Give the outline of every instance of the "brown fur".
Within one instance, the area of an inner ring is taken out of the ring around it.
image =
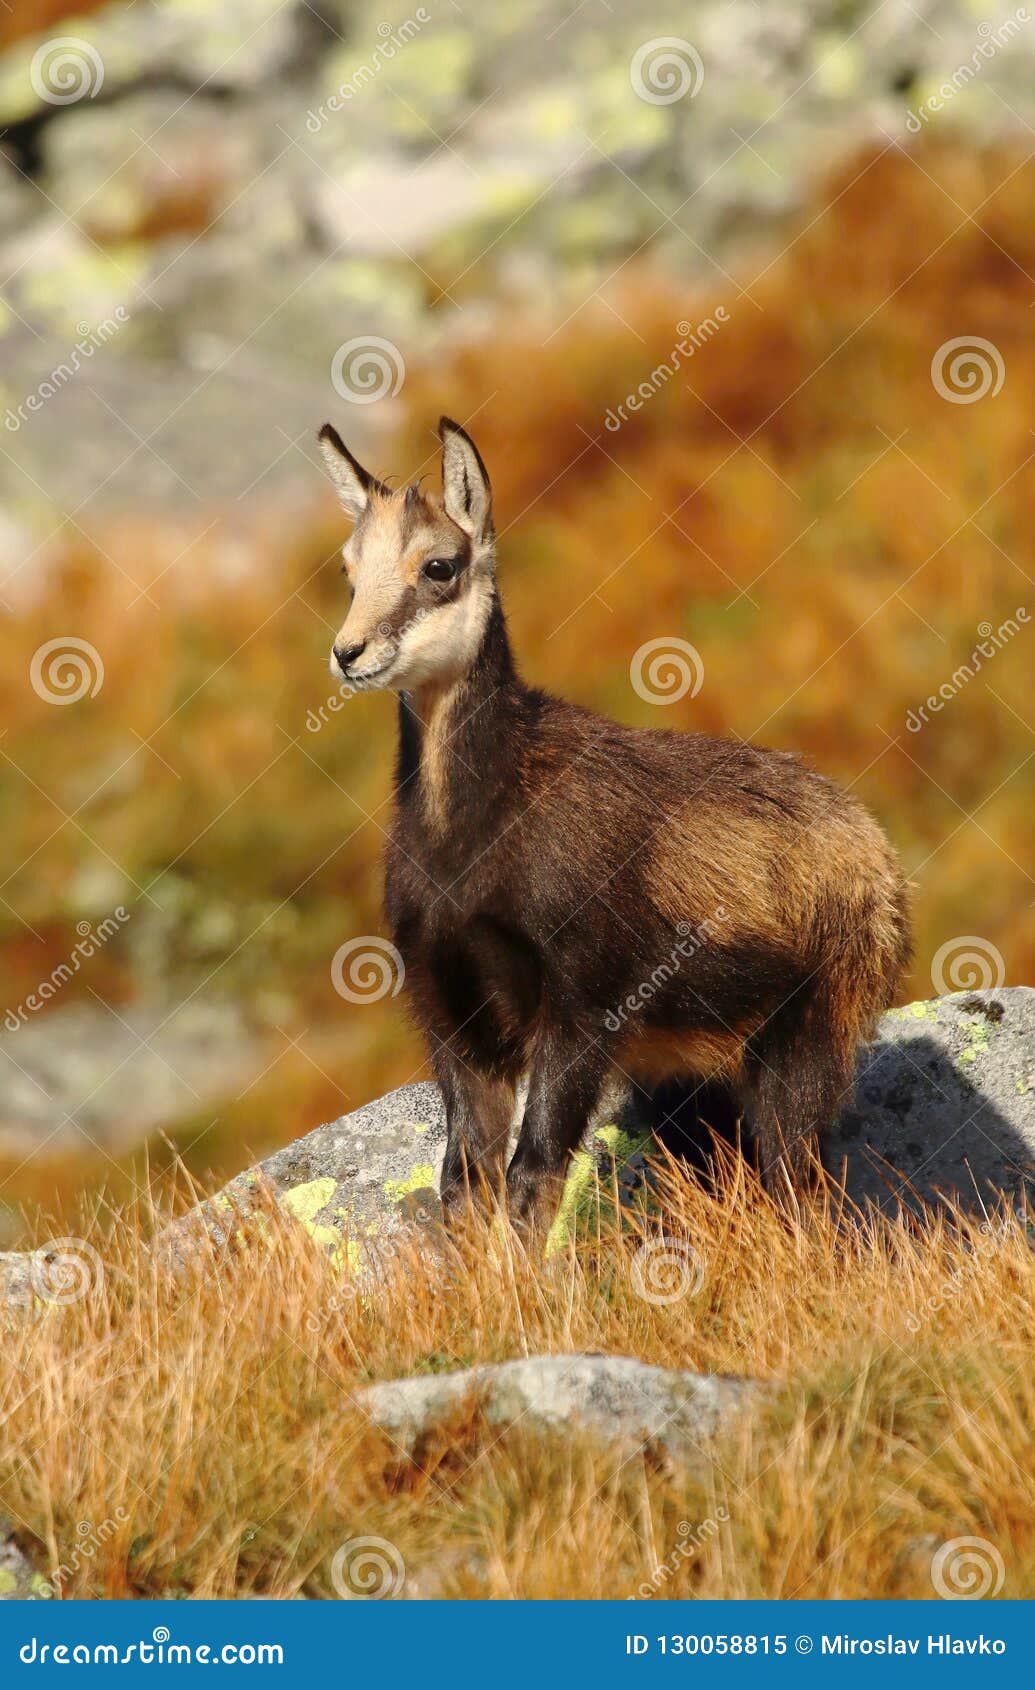
[[[703,736],[626,728],[527,687],[515,672],[496,589],[491,497],[481,459],[463,431],[443,422],[443,504],[416,493],[365,489],[355,460],[327,455],[347,507],[361,512],[348,553],[357,595],[340,637],[346,660],[375,605],[401,628],[397,655],[374,681],[401,690],[395,817],[386,859],[386,910],[406,967],[407,988],[445,1096],[449,1129],[442,1198],[450,1205],[474,1185],[501,1190],[505,1139],[518,1081],[528,1073],[528,1093],[518,1145],[506,1174],[506,1192],[517,1219],[547,1221],[573,1149],[612,1069],[648,1081],[676,1073],[724,1080],[753,1131],[763,1178],[772,1189],[805,1188],[820,1140],[851,1087],[856,1051],[896,992],[908,952],[908,909],[902,874],[878,825],[853,799],[790,755]],[[427,561],[439,554],[457,563],[449,582],[430,582]]]
[[[617,1064],[644,1086],[653,1086],[673,1077],[691,1077],[695,1079],[725,1078],[732,1079],[740,1074],[745,1042],[753,1028],[744,1028],[731,1032],[700,1032],[671,1029],[638,1029],[618,1048]]]

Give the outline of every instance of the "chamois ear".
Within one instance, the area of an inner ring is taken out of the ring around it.
[[[439,435],[442,445],[443,500],[446,514],[475,540],[489,539],[493,533],[491,487],[485,466],[477,448],[462,427],[443,415],[439,424]]]
[[[328,423],[321,428],[318,438],[323,456],[343,509],[355,521],[363,515],[373,494],[387,495],[388,490],[358,462],[348,450],[332,425]]]

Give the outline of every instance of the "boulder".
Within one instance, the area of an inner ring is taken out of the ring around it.
[[[875,1041],[861,1052],[854,1097],[824,1145],[825,1164],[860,1210],[874,1206],[891,1215],[955,1201],[981,1212],[1003,1201],[1019,1206],[1035,1194],[1035,988],[1017,987],[958,993],[892,1010],[881,1019]],[[218,1246],[234,1233],[262,1194],[272,1194],[339,1266],[364,1264],[369,1242],[440,1218],[437,1190],[445,1144],[445,1113],[437,1086],[423,1082],[405,1086],[311,1132],[233,1179],[222,1191],[165,1230],[161,1245],[177,1257],[202,1227]],[[571,1166],[551,1240],[555,1247],[571,1236],[582,1213],[592,1213],[617,1183],[619,1201],[634,1202],[649,1194],[651,1134],[643,1099],[615,1094],[598,1114]],[[0,1260],[0,1295],[10,1308],[31,1303],[29,1256],[10,1255]]]
[[[222,1191],[167,1229],[163,1239],[176,1249],[202,1221],[216,1244],[225,1242],[262,1192],[270,1193],[339,1264],[365,1260],[365,1243],[414,1226],[435,1226],[441,1218],[438,1188],[446,1142],[445,1113],[440,1091],[432,1081],[408,1084],[308,1134],[234,1178]],[[609,1186],[615,1173],[621,1189],[631,1197],[642,1181],[649,1135],[634,1103],[616,1086],[595,1118],[573,1161],[554,1237],[564,1237],[583,1208],[596,1203],[601,1175]]]
[[[452,8],[418,7],[389,24],[378,0],[221,0],[154,0],[146,7],[112,3],[0,50],[0,241],[10,309],[3,313],[5,452],[0,459],[0,572],[24,562],[69,510],[98,539],[123,511],[170,518],[231,512],[259,535],[287,505],[314,521],[320,478],[299,449],[331,405],[346,404],[351,443],[365,452],[393,422],[391,404],[408,363],[487,315],[555,295],[563,317],[643,248],[710,302],[729,293],[731,274],[757,272],[756,246],[798,214],[815,175],[861,144],[907,143],[927,127],[946,78],[967,74],[946,121],[975,140],[1035,121],[1034,33],[1005,18],[995,41],[956,0],[888,9],[853,0],[759,7],[756,0],[664,1],[646,20],[638,0],[614,0],[604,9],[543,0],[533,23],[506,0],[483,0],[475,28]],[[387,339],[390,379],[380,392],[343,390],[335,361],[344,346],[365,346],[368,378]]]
[[[438,1375],[425,1375],[374,1384],[356,1394],[354,1401],[371,1423],[385,1433],[399,1462],[419,1461],[424,1443],[464,1413],[477,1412],[492,1431],[500,1432],[519,1423],[533,1434],[566,1436],[580,1431],[625,1461],[642,1452],[655,1464],[702,1465],[709,1460],[708,1443],[734,1414],[761,1396],[761,1387],[752,1381],[660,1368],[623,1356],[568,1354],[530,1357]],[[0,1517],[0,1599],[48,1599],[60,1593],[59,1578],[50,1583],[21,1550],[9,1522]],[[411,1596],[438,1594],[438,1559],[407,1592]]]
[[[8,1156],[31,1156],[44,1141],[54,1151],[73,1152],[98,1148],[115,1157],[135,1148],[150,1131],[189,1116],[206,1101],[220,1099],[244,1089],[263,1068],[265,1048],[258,1033],[234,1004],[200,995],[172,1005],[158,999],[130,1003],[116,1016],[101,1004],[82,1000],[54,1006],[46,1015],[37,1013],[40,1003],[28,1001],[9,1011],[0,1027],[0,1055],[4,1060],[6,1086],[0,1146]]]
[[[894,1009],[882,1018],[875,1041],[861,1052],[854,1098],[825,1144],[825,1163],[857,1206],[875,1205],[890,1214],[956,1200],[977,1209],[1035,1194],[1035,988],[1015,987],[951,995]],[[366,1238],[383,1237],[404,1224],[433,1221],[439,1214],[437,1191],[445,1144],[445,1113],[437,1085],[425,1082],[407,1085],[305,1136],[236,1178],[200,1211],[220,1242],[234,1216],[250,1207],[261,1184],[272,1189],[284,1208],[339,1260],[345,1249],[358,1261]],[[632,1201],[649,1178],[650,1120],[642,1099],[614,1094],[596,1116],[572,1165],[552,1238],[562,1243],[583,1211],[595,1205],[600,1187],[617,1177],[620,1199]],[[174,1232],[196,1223],[189,1216]]]
[[[1013,1201],[1035,1192],[1035,988],[1014,987],[954,993],[892,1010],[882,1018],[877,1039],[862,1053],[853,1099],[826,1142],[825,1159],[832,1174],[844,1173],[849,1196],[860,1204],[871,1202],[892,1213],[901,1206],[916,1212],[947,1197],[979,1210],[1004,1196]]]
[[[491,1427],[500,1430],[520,1423],[534,1432],[563,1433],[576,1429],[623,1451],[646,1449],[655,1456],[685,1463],[702,1453],[702,1446],[759,1388],[749,1381],[654,1367],[625,1356],[568,1354],[530,1357],[437,1375],[425,1375],[374,1384],[357,1395],[356,1402],[406,1459],[415,1456],[424,1440],[466,1408],[476,1409]]]
[[[0,1600],[47,1600],[53,1595],[51,1587],[40,1572],[36,1571],[11,1534],[9,1523],[0,1519]]]
[[[161,84],[182,90],[205,89],[211,96],[250,92],[271,79],[305,73],[326,42],[336,42],[330,24],[299,0],[223,0],[218,9],[200,5],[194,0],[161,0],[142,12],[132,5],[111,5],[69,21],[68,28],[43,27],[38,35],[20,37],[0,57],[0,120],[7,126],[33,121],[46,121],[83,100],[108,102],[147,84]]]

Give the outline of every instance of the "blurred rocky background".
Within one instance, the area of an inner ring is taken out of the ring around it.
[[[224,1175],[425,1070],[389,973],[363,960],[380,934],[378,855],[389,803],[393,710],[385,698],[342,699],[329,684],[325,657],[344,602],[335,561],[344,530],[316,466],[314,431],[327,417],[382,472],[431,473],[438,411],[463,417],[481,443],[497,486],[503,583],[519,650],[531,677],[629,721],[732,733],[801,750],[860,794],[893,833],[917,882],[916,996],[1035,978],[1031,861],[1034,544],[1035,8],[992,10],[961,0],[709,0],[648,7],[626,0],[376,6],[352,0],[137,0],[82,9],[16,0],[0,14],[0,824],[0,1244],[15,1242],[35,1205],[58,1211],[85,1188],[128,1191],[179,1153],[197,1173]],[[674,649],[677,679],[643,686],[637,655],[653,639]],[[687,643],[701,671],[680,691],[678,665]]]

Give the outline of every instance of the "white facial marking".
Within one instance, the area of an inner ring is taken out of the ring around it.
[[[385,682],[398,690],[409,690],[433,679],[452,680],[464,675],[472,664],[482,642],[492,603],[492,584],[487,574],[481,573],[471,579],[466,591],[456,602],[439,607],[414,620],[403,629],[397,659]]]
[[[359,690],[391,689],[409,691],[431,681],[453,682],[469,670],[483,638],[493,600],[494,561],[491,547],[477,549],[453,601],[420,606],[400,625],[401,606],[412,596],[418,567],[440,547],[449,556],[456,541],[444,533],[442,521],[433,515],[409,532],[404,547],[400,508],[374,505],[366,522],[346,548],[354,596],[349,612],[333,643],[337,650],[363,644],[363,649],[344,675],[332,649],[329,666],[333,675]],[[427,597],[417,581],[420,596]]]

